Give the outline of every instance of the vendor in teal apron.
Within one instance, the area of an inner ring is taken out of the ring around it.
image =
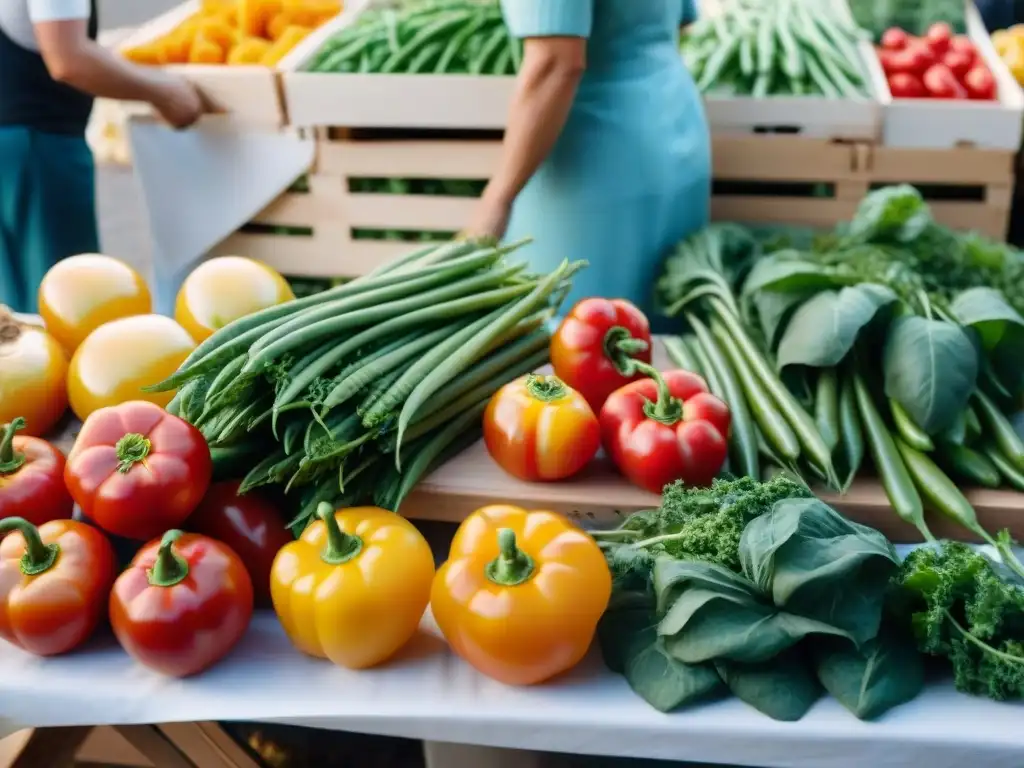
[[[93,160],[84,136],[94,96],[149,102],[170,123],[178,128],[192,124],[202,113],[202,100],[195,88],[181,78],[130,64],[95,43],[97,28],[95,0],[0,0],[0,302],[20,311],[35,312],[37,288],[44,274],[57,261],[73,254],[99,251],[95,209]]]
[[[708,223],[710,199],[710,139],[700,96],[679,55],[679,28],[695,19],[695,0],[501,0],[510,33],[525,40],[524,54],[506,131],[501,161],[481,200],[468,232],[516,239],[527,236],[535,240],[524,252],[537,270],[551,271],[564,259],[587,259],[591,267],[576,275],[565,307],[586,296],[623,297],[649,310],[653,284],[662,258],[676,242]]]

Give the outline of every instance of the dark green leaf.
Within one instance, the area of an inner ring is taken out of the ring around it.
[[[792,314],[802,304],[814,295],[816,291],[787,292],[761,291],[753,295],[753,304],[756,309],[758,320],[766,342],[771,350],[776,348],[783,331],[786,327]]]
[[[914,699],[922,690],[924,678],[924,666],[922,657],[909,639],[889,632],[884,632],[867,643],[859,650],[851,644],[829,639],[822,639],[813,643],[815,665],[818,678],[829,693],[860,719],[866,720],[878,717],[894,707]]]
[[[858,645],[875,636],[879,626],[888,583],[898,570],[899,560],[893,547],[879,531],[852,522],[818,499],[791,499],[778,502],[772,510],[748,524],[741,537],[740,558],[744,574],[769,595],[777,608],[836,629],[835,633],[847,633]]]
[[[862,330],[875,318],[879,311],[895,303],[897,295],[885,286],[865,283],[835,291],[822,291],[802,304],[793,314],[780,341],[777,356],[777,366],[781,369],[791,365],[799,365],[819,368],[836,366],[847,356]]]
[[[990,351],[995,349],[1008,333],[1024,333],[1024,319],[1006,300],[1002,292],[986,287],[978,287],[961,292],[954,300],[951,306],[951,311],[961,325],[972,328],[977,331],[985,350]]]
[[[919,191],[911,185],[903,185],[886,187],[869,193],[861,202],[856,213],[847,230],[848,237],[858,242],[884,242],[909,243],[921,236],[932,222],[931,212]]]
[[[632,690],[659,711],[668,712],[707,697],[725,687],[714,666],[707,664],[691,665],[680,662],[667,653],[663,641],[652,626],[637,636],[629,646],[625,660],[624,675]]]
[[[624,674],[628,650],[640,635],[656,625],[651,597],[640,593],[615,591],[609,605],[598,624],[597,635],[605,664],[610,670],[619,674]]]
[[[657,611],[659,615],[667,614],[679,597],[689,589],[696,587],[720,594],[725,597],[731,597],[734,601],[741,602],[749,598],[752,593],[751,585],[744,577],[716,564],[691,560],[677,560],[668,556],[663,556],[656,559],[652,575]]]
[[[764,714],[776,720],[792,722],[801,719],[820,697],[821,687],[814,675],[799,653],[794,650],[763,664],[747,665],[730,662],[717,662],[716,666],[721,677],[734,695]]]
[[[976,386],[979,366],[977,350],[964,329],[951,323],[914,316],[896,318],[890,327],[883,354],[883,365],[886,395],[900,403],[917,425],[930,434],[937,434],[951,427],[960,413],[964,410]]]
[[[804,292],[810,290],[821,290],[835,287],[841,283],[827,267],[802,259],[796,251],[779,251],[770,258],[763,259],[755,263],[744,283],[742,291],[742,296],[752,296],[763,291],[776,292]]]

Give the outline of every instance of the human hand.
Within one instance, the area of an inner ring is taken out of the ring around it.
[[[469,237],[490,237],[500,241],[504,236],[509,222],[511,211],[511,204],[501,199],[488,195],[486,191],[478,203],[469,225],[463,233]]]
[[[193,124],[207,111],[205,102],[201,94],[193,84],[182,78],[175,77],[162,85],[158,96],[153,102],[153,106],[164,120],[173,127],[177,129],[187,128]]]

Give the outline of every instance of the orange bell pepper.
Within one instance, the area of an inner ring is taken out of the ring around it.
[[[310,28],[295,26],[288,26],[263,57],[260,63],[265,66],[272,67],[282,60],[288,53],[312,31]]]
[[[96,528],[74,520],[55,520],[36,527],[22,518],[10,517],[0,522],[0,637],[35,655],[44,656],[58,655],[72,650],[88,639],[107,610],[108,598],[116,573],[116,557],[110,541]]]
[[[434,561],[430,547],[416,528],[402,516],[372,506],[335,511],[330,504],[321,503],[317,512],[318,517],[296,541],[283,547],[276,556],[271,571],[271,595],[274,607],[287,636],[300,651],[351,669],[369,668],[387,660],[409,641],[416,632],[429,600]]]
[[[272,44],[268,41],[261,38],[247,38],[232,47],[228,55],[227,64],[232,65],[259,65],[263,57],[269,50]]]
[[[436,573],[431,594],[431,607],[435,621],[454,651],[481,672],[506,684],[527,685],[542,682],[575,666],[584,657],[611,596],[611,575],[602,552],[592,538],[560,515],[547,511],[527,511],[516,506],[494,505],[477,510],[463,522],[452,541],[449,559]]]
[[[230,50],[233,46],[237,44],[241,38],[240,32],[220,19],[207,19],[199,25],[197,34],[217,44],[224,51]]]
[[[238,0],[238,26],[243,35],[250,37],[265,37],[267,32],[267,26],[269,22],[282,8],[282,0]]]
[[[223,64],[225,61],[225,49],[217,43],[200,34],[196,36],[192,44],[188,62],[196,64]]]

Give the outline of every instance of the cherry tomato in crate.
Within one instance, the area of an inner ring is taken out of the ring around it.
[[[898,51],[904,49],[908,43],[910,38],[907,32],[897,27],[893,27],[885,31],[881,39],[881,45],[883,49],[891,51]]]
[[[895,73],[889,79],[889,87],[893,98],[900,98],[904,99],[913,98],[923,98],[928,95],[920,78],[913,74],[909,73]]]
[[[934,98],[954,100],[967,98],[967,91],[948,67],[942,64],[935,64],[926,71],[923,78],[923,84],[929,95]]]
[[[969,98],[976,100],[987,100],[991,101],[997,99],[997,85],[991,71],[983,65],[978,65],[973,68],[965,75],[964,82]]]

